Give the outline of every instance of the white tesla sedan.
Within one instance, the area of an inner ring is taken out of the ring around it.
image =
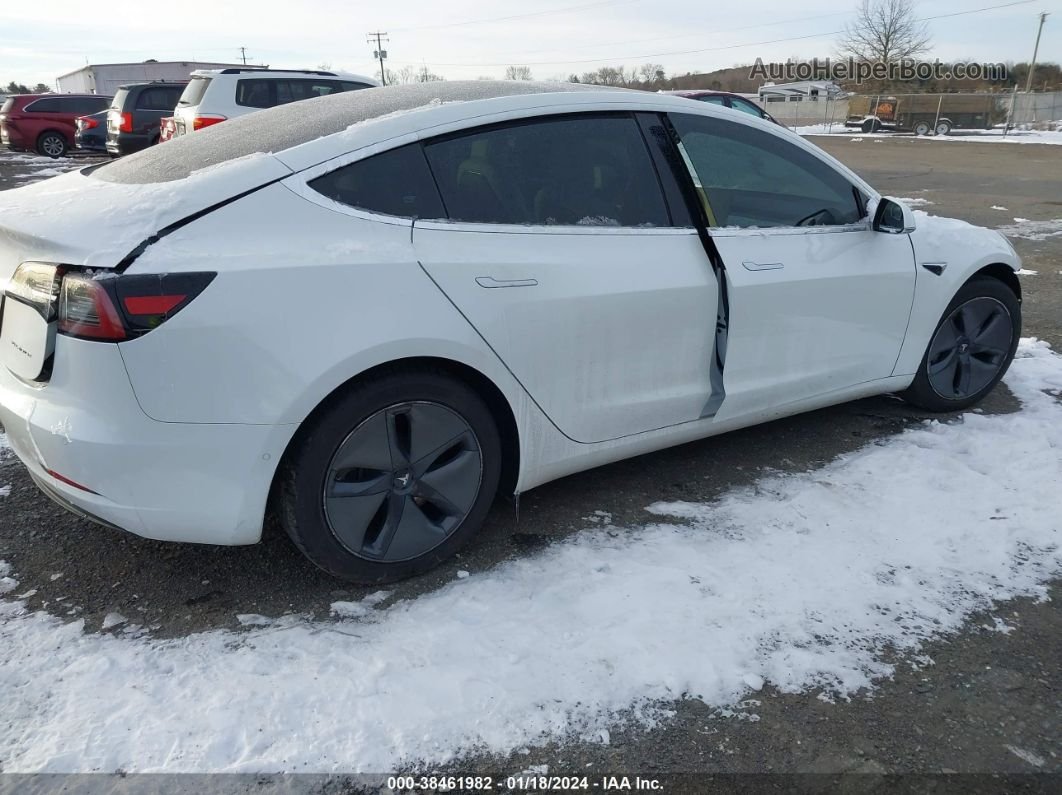
[[[929,410],[951,411],[973,405],[995,386],[1013,358],[1020,331],[1019,257],[1000,234],[960,222],[913,214],[799,136],[749,115],[663,95],[565,85],[475,82],[381,88],[311,100],[253,114],[114,162],[0,194],[0,276],[7,277],[0,329],[0,416],[12,446],[42,490],[65,506],[98,521],[155,539],[220,544],[256,543],[270,508],[314,564],[352,582],[383,582],[422,572],[452,554],[477,531],[498,489],[516,494],[576,471],[790,414],[892,391]]]

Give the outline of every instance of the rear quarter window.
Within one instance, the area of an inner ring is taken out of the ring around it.
[[[8,113],[14,106],[15,102],[14,98],[7,98],[0,107],[0,113]]]
[[[54,98],[51,97],[39,99],[30,103],[24,108],[24,112],[29,113],[61,112],[65,109],[61,107],[59,98]]]
[[[119,89],[115,95],[110,107],[115,110],[122,110],[130,93],[128,89]]]
[[[430,219],[445,218],[445,212],[422,150],[419,144],[411,144],[347,165],[311,181],[307,184],[316,191],[340,203],[371,212],[400,217]]]

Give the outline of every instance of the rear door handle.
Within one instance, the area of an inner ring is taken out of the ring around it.
[[[758,263],[749,261],[745,261],[742,263],[744,268],[750,271],[761,271],[781,269],[785,267],[783,263]]]
[[[515,279],[499,280],[489,276],[487,277],[477,277],[476,281],[479,286],[486,288],[529,287],[538,285],[537,280],[532,278],[524,279]]]

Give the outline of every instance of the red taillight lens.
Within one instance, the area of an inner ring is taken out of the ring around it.
[[[133,132],[132,114],[124,111],[121,115],[121,120],[119,130],[121,132],[129,133]]]
[[[98,127],[98,121],[86,116],[77,118],[76,122],[80,130],[88,130]]]
[[[105,274],[99,279],[79,273],[66,273],[60,291],[58,316],[60,333],[85,339],[112,341],[120,341],[142,336],[175,315],[204,290],[217,274],[208,272],[138,275]]]
[[[193,120],[193,130],[196,131],[216,124],[225,120],[225,117],[221,116],[196,116]]]
[[[81,275],[67,274],[63,280],[60,292],[58,326],[59,331],[70,336],[100,340],[119,341],[127,338],[126,329],[110,296],[98,280]]]

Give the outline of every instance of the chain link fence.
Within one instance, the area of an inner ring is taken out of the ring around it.
[[[821,97],[789,97],[767,100],[760,99],[756,102],[779,121],[791,128],[821,128],[825,131],[842,131],[850,118],[855,123],[872,116],[880,120],[885,129],[913,132],[923,123],[934,129],[943,120],[948,120],[952,130],[1004,130],[1010,128],[1062,131],[1062,92],[1024,93],[993,92],[987,93],[901,94],[857,94],[839,98]]]

